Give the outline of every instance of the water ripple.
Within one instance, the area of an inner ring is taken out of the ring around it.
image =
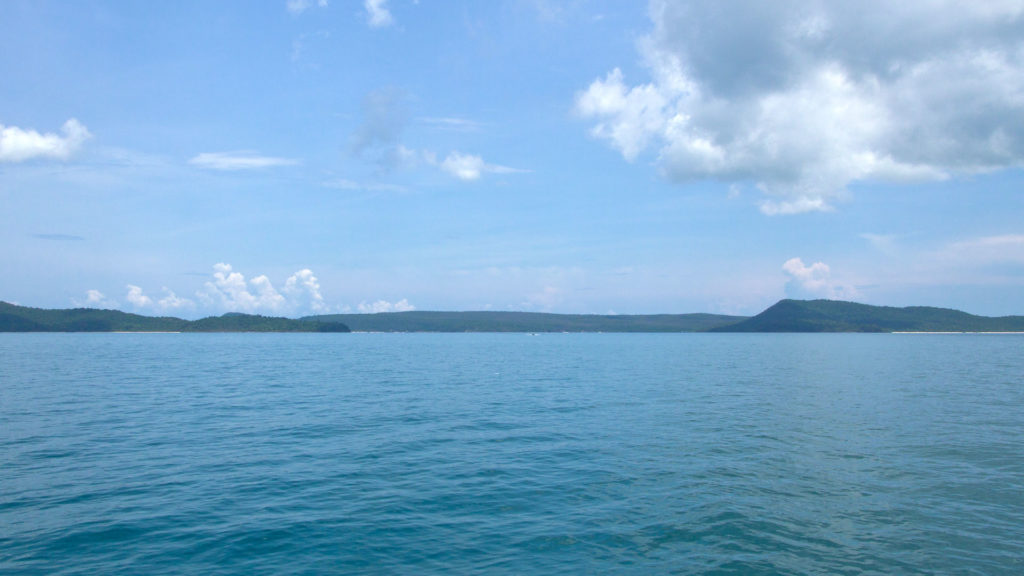
[[[409,335],[50,335],[0,335],[0,572],[23,574],[359,574],[454,573],[477,574],[1024,574],[1024,388],[1018,385],[1024,366],[1019,337],[970,338],[875,335]]]

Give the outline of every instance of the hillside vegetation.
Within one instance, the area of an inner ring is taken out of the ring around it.
[[[987,317],[973,315],[957,310],[920,306],[900,308],[868,305],[850,302],[826,300],[782,300],[755,316],[730,325],[713,328],[714,332],[952,332],[1024,332],[1024,316]]]
[[[341,323],[331,322],[316,323],[284,318],[232,313],[190,321],[172,317],[151,317],[117,311],[82,308],[59,310],[50,310],[18,306],[0,301],[0,332],[349,332],[348,327]]]
[[[450,312],[413,311],[405,312],[366,314],[342,314],[305,317],[309,321],[342,322],[355,331],[386,332],[699,332],[739,321],[745,317],[708,314],[613,315],[581,315],[496,311]]]
[[[347,332],[351,330],[373,332],[901,332],[1024,332],[1024,316],[984,317],[950,309],[927,307],[897,308],[827,300],[782,300],[756,316],[748,317],[707,314],[615,315],[578,315],[518,312],[440,312],[420,311],[368,314],[344,314],[311,316],[299,319],[232,313],[190,321],[172,317],[152,317],[112,310],[85,309],[50,310],[18,306],[0,301],[0,332],[159,332]]]

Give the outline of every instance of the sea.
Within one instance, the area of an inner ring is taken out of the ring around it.
[[[0,574],[93,575],[163,574],[246,575],[383,574],[985,574],[1024,575],[1024,335],[956,334],[0,334]]]

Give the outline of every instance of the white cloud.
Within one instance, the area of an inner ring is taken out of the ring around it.
[[[126,299],[131,305],[138,309],[145,308],[154,308],[162,312],[186,310],[194,308],[195,303],[188,299],[177,296],[174,292],[166,287],[161,288],[165,296],[155,302],[150,296],[146,295],[141,287],[129,284]]]
[[[576,113],[594,122],[591,135],[606,141],[629,161],[652,149],[665,176],[680,183],[702,179],[755,183],[768,197],[760,205],[767,215],[829,210],[850,183],[868,180],[920,180],[1024,165],[1024,53],[1018,32],[1024,10],[1022,2],[964,4],[948,1],[894,4],[879,0],[865,3],[825,2],[765,3],[754,0],[729,4],[727,13],[716,3],[652,1],[649,6],[654,29],[640,44],[650,81],[630,86],[617,68],[576,95]]]
[[[230,264],[219,263],[214,266],[213,278],[205,283],[202,289],[196,292],[196,296],[205,307],[213,311],[220,311],[267,314],[292,315],[310,312],[319,313],[327,312],[329,308],[324,300],[318,279],[310,269],[302,269],[287,278],[281,291],[277,290],[267,275],[259,275],[247,281],[243,274],[234,270]]]
[[[308,305],[311,310],[315,312],[325,312],[327,308],[321,293],[321,288],[317,278],[310,269],[304,269],[297,272],[292,276],[287,279],[283,291],[287,294],[297,298],[304,298],[308,301]]]
[[[480,156],[460,153],[456,151],[450,153],[439,165],[441,169],[463,181],[471,181],[479,179],[483,173],[495,173],[502,174],[524,172],[524,170],[517,169],[504,166],[486,163]]]
[[[188,309],[194,308],[195,304],[192,300],[178,296],[171,290],[166,287],[163,287],[164,297],[157,301],[157,306],[162,310],[166,311]]]
[[[73,298],[72,301],[75,306],[91,308],[112,309],[117,308],[118,304],[116,301],[107,298],[101,291],[94,289],[86,290],[86,299],[82,301]]]
[[[481,124],[473,120],[457,117],[424,117],[419,119],[420,123],[436,128],[454,131],[465,132],[477,131],[481,128]]]
[[[375,28],[387,27],[393,24],[394,20],[387,6],[388,0],[364,0],[364,7],[367,14],[367,18],[369,26]]]
[[[861,233],[860,237],[868,241],[875,249],[885,253],[890,253],[894,251],[898,237],[897,235],[891,234]]]
[[[393,303],[384,300],[380,300],[370,303],[362,302],[358,305],[357,309],[359,313],[374,313],[397,312],[415,311],[415,307],[407,301],[409,300],[403,298],[397,302]]]
[[[783,272],[789,277],[785,287],[786,295],[791,298],[805,299],[809,298],[848,299],[856,297],[858,293],[853,287],[843,286],[832,280],[830,267],[822,262],[817,262],[807,267],[800,258],[792,258],[784,263],[782,267]]]
[[[142,308],[152,306],[153,302],[152,299],[145,295],[140,287],[133,285],[127,285],[128,291],[125,299],[136,308]]]
[[[231,265],[224,263],[219,263],[214,266],[215,272],[211,281],[206,282],[197,295],[203,302],[225,310],[252,313],[259,311],[278,312],[284,307],[285,299],[276,290],[265,275],[258,276],[247,282],[241,273],[233,271]]]
[[[1005,234],[975,238],[952,243],[947,246],[936,255],[940,262],[949,263],[953,261],[961,264],[981,266],[1008,263],[1024,263],[1024,234]]]
[[[87,298],[86,302],[89,304],[97,304],[102,302],[106,300],[105,296],[99,290],[91,289],[87,291]]]
[[[248,170],[282,166],[288,166],[298,164],[298,160],[286,158],[262,156],[250,151],[202,153],[189,160],[190,164],[209,169],[228,171]]]
[[[14,126],[5,126],[0,123],[0,162],[20,162],[37,158],[49,158],[65,160],[78,150],[84,141],[92,136],[86,127],[77,120],[73,118],[65,122],[61,130],[63,136],[52,133],[41,134],[34,130],[27,130]]]
[[[311,0],[287,0],[286,7],[289,12],[296,15],[304,12],[308,9],[313,6],[314,2]],[[316,5],[321,8],[328,6],[328,0],[317,0]]]
[[[385,172],[398,168],[409,169],[424,165],[438,168],[464,181],[478,180],[485,173],[502,174],[519,173],[528,171],[485,162],[480,156],[452,151],[442,160],[438,161],[438,156],[433,150],[409,148],[402,143],[402,135],[409,123],[409,116],[406,104],[408,96],[400,90],[393,88],[381,88],[367,93],[362,102],[361,122],[352,135],[350,149],[354,156],[367,158],[375,163]],[[472,130],[479,126],[474,122],[456,117],[428,118],[418,119],[420,123],[458,130]],[[350,189],[374,189],[348,180],[335,181],[335,187]]]
[[[452,152],[441,163],[441,168],[452,175],[462,180],[474,180],[478,179],[485,168],[485,164],[480,156],[470,155],[464,155],[457,152]]]

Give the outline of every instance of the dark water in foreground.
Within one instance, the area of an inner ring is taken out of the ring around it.
[[[424,574],[652,574],[1023,574],[1024,564],[1024,335],[708,335],[154,334],[0,334],[0,574]]]

